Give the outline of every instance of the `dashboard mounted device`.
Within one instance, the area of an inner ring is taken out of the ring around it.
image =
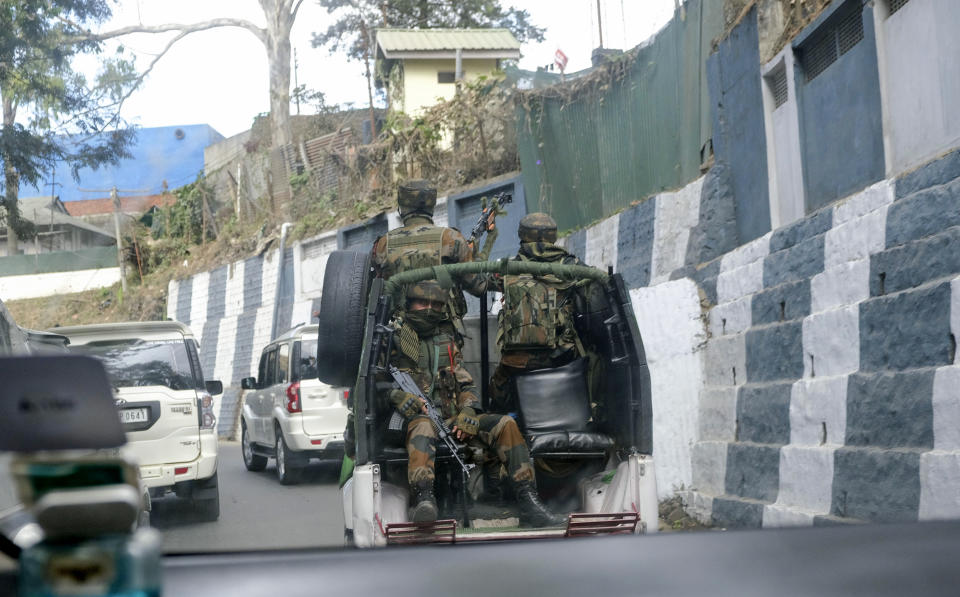
[[[95,358],[75,355],[0,358],[0,437],[0,451],[21,452],[33,452],[55,450],[94,450],[118,448],[127,442],[114,402],[113,391],[103,365]]]

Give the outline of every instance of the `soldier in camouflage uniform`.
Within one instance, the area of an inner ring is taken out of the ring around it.
[[[400,185],[398,189],[398,206],[403,226],[380,237],[375,241],[371,257],[375,274],[386,279],[399,272],[424,267],[450,263],[459,263],[473,261],[474,249],[456,228],[435,226],[432,219],[437,200],[437,190],[429,181],[415,180]],[[460,334],[460,319],[466,312],[466,304],[463,298],[462,289],[479,297],[483,289],[484,277],[475,275],[464,277],[458,280],[460,288],[448,292],[453,315],[451,322]],[[488,236],[487,243],[492,242]]]
[[[587,354],[574,324],[577,314],[586,308],[582,282],[567,281],[551,276],[536,277],[532,276],[505,277],[497,275],[488,280],[488,286],[505,294],[504,305],[499,314],[497,342],[501,350],[500,362],[490,381],[490,391],[493,408],[500,412],[510,412],[516,409],[511,380],[513,376],[524,371],[562,366]],[[514,260],[577,265],[584,265],[579,258],[555,244],[557,237],[557,223],[546,213],[531,213],[521,219],[518,230],[520,248]],[[517,294],[511,291],[511,284],[517,288],[535,286],[542,282],[556,290],[549,300],[550,317],[556,320],[551,329],[545,329],[540,322],[522,320],[529,317],[509,308],[509,299]],[[517,338],[526,335],[525,341]]]
[[[443,415],[456,438],[480,450],[504,467],[519,503],[521,522],[537,526],[561,525],[566,521],[550,511],[539,501],[529,451],[514,419],[508,416],[484,414],[471,376],[462,365],[459,347],[445,323],[449,321],[448,293],[433,280],[412,285],[407,292],[407,303],[403,312],[394,322],[396,328],[394,346],[390,360],[397,368],[408,372],[417,384]],[[438,511],[433,492],[437,432],[428,417],[421,398],[398,389],[387,377],[380,379],[381,395],[404,419],[406,424],[406,447],[408,454],[408,479],[411,489],[413,522],[436,520]]]

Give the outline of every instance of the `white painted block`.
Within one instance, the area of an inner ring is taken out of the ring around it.
[[[726,273],[755,262],[761,260],[769,254],[769,244],[772,233],[768,233],[763,236],[737,248],[721,257],[720,273]]]
[[[681,279],[654,286],[631,290],[631,295],[650,370],[653,417],[653,449],[656,456],[656,468],[659,490],[662,497],[669,497],[675,489],[689,487],[692,481],[691,462],[691,449],[698,434],[697,405],[702,384],[700,348],[706,337],[697,287],[691,279]]]
[[[224,317],[235,317],[242,313],[244,304],[244,270],[245,264],[243,260],[232,263],[228,268],[225,293]]]
[[[739,299],[756,293],[763,289],[763,260],[758,260],[751,263],[730,271],[719,273],[717,281],[717,289],[718,305]]]
[[[314,239],[304,245],[303,256],[298,265],[299,274],[301,298],[311,298],[321,296],[325,269],[330,253],[337,249],[337,239],[335,234],[328,234]]]
[[[712,521],[712,514],[713,496],[707,495],[697,491],[686,491],[684,492],[678,492],[682,499],[688,514],[704,524],[710,524]]]
[[[312,315],[312,300],[305,300],[296,302],[295,302],[292,309],[291,323],[293,327],[300,324],[307,324],[316,323],[316,321]]]
[[[935,451],[921,454],[920,459],[920,502],[918,516],[919,520],[954,519],[960,518],[960,453]]]
[[[892,180],[883,180],[858,193],[841,200],[833,209],[833,226],[835,227],[860,218],[874,211],[886,211],[886,207],[894,201],[894,184]]]
[[[449,220],[448,199],[445,197],[439,197],[434,212],[433,221],[436,226],[446,227],[449,226]],[[392,212],[397,214],[398,228],[402,225],[397,212]],[[388,229],[393,229],[390,225],[389,216],[388,219]]]
[[[932,398],[933,416],[934,448],[938,450],[960,450],[960,366],[950,366],[937,369],[935,373]]]
[[[227,386],[236,381],[232,379],[234,362],[236,351],[237,316],[229,316],[221,319],[219,323],[218,336],[218,344],[214,369],[213,373],[214,379],[219,379]]]
[[[950,320],[951,332],[956,340],[960,343],[960,276],[951,281],[951,309]],[[954,364],[960,364],[960,354],[956,354],[954,360]]]
[[[203,337],[203,329],[206,322],[204,318],[199,320],[192,321],[187,325],[193,333],[195,337],[196,341],[199,346],[204,346]]]
[[[884,250],[885,246],[885,239],[887,207],[883,207],[839,225],[835,223],[833,228],[825,234],[825,268],[830,268],[851,261],[866,259],[871,255]]]
[[[727,386],[742,385],[746,380],[746,355],[745,334],[712,338],[707,342],[704,354],[704,383],[708,386]]]
[[[700,196],[703,182],[702,177],[678,191],[658,195],[655,199],[654,242],[652,249],[652,271],[651,285],[669,280],[670,273],[685,266],[690,230],[699,223]]]
[[[710,309],[708,316],[708,327],[710,336],[714,338],[722,336],[743,333],[752,325],[752,297],[747,296],[736,300],[718,305]]]
[[[790,414],[791,444],[800,446],[842,445],[845,443],[846,423],[846,408],[848,380],[846,375],[826,378],[805,379],[794,383],[791,389]]]
[[[859,370],[859,349],[860,345],[859,322],[859,307],[855,304],[843,308],[820,312],[807,317],[802,321],[802,341],[804,357],[804,378],[810,378],[848,374]]]
[[[584,261],[594,267],[605,270],[610,266],[616,268],[617,264],[619,219],[619,213],[603,220],[586,230],[586,247]]]
[[[762,525],[765,528],[806,527],[813,526],[815,515],[811,513],[805,512],[786,506],[782,506],[778,504],[764,505]]]
[[[206,321],[207,315],[208,293],[210,276],[209,272],[203,272],[192,277],[191,307],[188,321],[184,321],[193,328],[196,322]],[[199,333],[195,329],[194,333]]]
[[[817,514],[828,514],[831,507],[834,472],[834,446],[826,447],[815,447],[788,445],[780,449],[779,489],[777,505]]]
[[[176,308],[180,286],[180,281],[176,280],[170,280],[168,284],[168,289],[166,305],[166,317],[172,320],[176,320]]]
[[[699,405],[699,441],[734,441],[736,432],[737,404],[738,388],[733,386],[727,387],[708,386],[702,389]]]
[[[868,259],[850,262],[835,266],[811,278],[811,311],[815,313],[834,308],[855,304],[869,298],[869,285],[870,265]]]
[[[249,376],[256,376],[260,355],[264,346],[272,340],[271,335],[271,331],[273,310],[272,306],[257,308],[254,326],[253,342],[250,351],[251,362],[250,371],[246,373]]]
[[[692,489],[704,494],[712,496],[725,495],[725,480],[727,456],[727,442],[711,441],[702,441],[695,444],[692,451],[693,463],[693,476]]]
[[[278,262],[278,250],[272,250],[265,253],[259,262],[261,265],[261,306],[272,306],[274,302],[277,288]],[[254,262],[248,266],[256,263],[258,262]]]

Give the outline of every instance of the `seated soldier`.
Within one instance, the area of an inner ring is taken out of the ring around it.
[[[499,412],[512,412],[517,408],[511,381],[515,375],[530,370],[559,367],[588,354],[575,325],[577,315],[585,310],[585,299],[582,282],[565,280],[552,276],[497,276],[488,279],[488,286],[503,293],[503,301],[498,317],[497,342],[501,352],[500,361],[490,381],[490,395],[493,408]],[[520,248],[514,260],[571,265],[585,265],[574,255],[557,245],[557,224],[547,213],[531,213],[521,219],[518,230]]]
[[[520,507],[520,523],[538,526],[553,526],[565,524],[565,519],[549,511],[539,499],[528,449],[516,423],[511,417],[482,413],[479,399],[471,376],[462,365],[459,347],[449,330],[448,293],[433,280],[411,286],[407,293],[407,303],[394,322],[396,329],[390,363],[407,372],[441,413],[457,439],[481,448],[505,467]],[[422,398],[382,382],[381,398],[387,400],[406,420],[406,447],[408,455],[408,477],[412,500],[412,521],[434,521],[439,514],[433,490],[437,432],[426,413]]]

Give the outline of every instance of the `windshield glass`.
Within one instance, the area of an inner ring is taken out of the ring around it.
[[[120,340],[107,340],[68,346],[71,353],[96,357],[103,362],[113,386],[117,388],[147,386],[164,386],[176,391],[196,388],[185,343],[181,340],[152,340],[122,339]]]

